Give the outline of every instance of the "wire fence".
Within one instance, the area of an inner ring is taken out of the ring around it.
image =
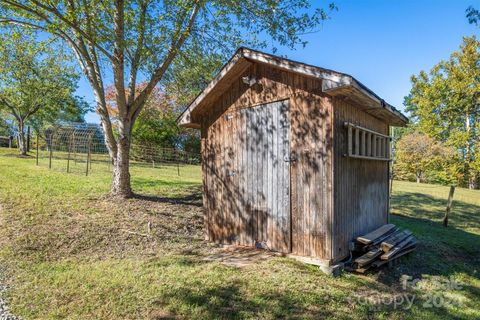
[[[68,173],[81,173],[87,175],[100,171],[112,170],[112,162],[107,149],[103,132],[98,124],[73,123],[71,124],[54,127],[49,128],[44,132],[33,137],[32,150],[35,150],[36,165],[41,166],[47,166],[51,169],[66,171]],[[130,152],[130,163],[134,166],[149,166],[155,168],[160,168],[166,166],[176,166],[178,174],[180,176],[182,167],[188,165],[195,165],[200,163],[200,155],[171,148],[164,148],[151,145],[142,145],[132,144]]]

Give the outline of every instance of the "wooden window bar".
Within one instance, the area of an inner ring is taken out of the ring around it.
[[[354,158],[385,161],[390,161],[390,145],[391,137],[374,131],[348,122],[343,123],[347,129],[347,152],[346,156]]]

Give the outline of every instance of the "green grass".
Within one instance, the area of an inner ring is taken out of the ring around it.
[[[111,176],[108,166],[94,163],[89,177],[84,176],[85,163],[77,163],[70,174],[65,173],[65,160],[55,160],[51,171],[45,158],[37,168],[34,158],[24,159],[8,156],[9,149],[0,149],[0,263],[6,270],[6,280],[10,288],[8,296],[13,312],[27,319],[157,319],[173,318],[200,319],[350,318],[407,319],[415,318],[478,319],[480,315],[480,192],[457,188],[449,228],[441,226],[448,191],[446,187],[395,182],[392,222],[412,230],[420,243],[417,252],[402,259],[398,267],[364,275],[344,274],[336,279],[326,276],[317,268],[280,257],[250,265],[240,269],[204,259],[215,247],[203,241],[201,201],[201,175],[199,166],[182,166],[178,177],[177,166],[163,166],[159,168],[133,166],[132,171],[133,189],[142,196],[123,201],[113,200],[105,196],[109,189]],[[375,298],[391,299],[402,294],[415,295],[412,308],[375,303]],[[436,280],[453,280],[462,283],[462,290],[435,288]],[[404,274],[421,280],[415,288],[403,291],[399,285]],[[432,297],[455,302],[439,307],[427,307]],[[369,297],[369,303],[359,302]]]

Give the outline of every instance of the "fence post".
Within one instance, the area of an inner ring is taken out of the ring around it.
[[[69,166],[71,153],[72,143],[72,137],[70,137],[70,139],[68,147],[67,165],[67,173],[69,173]]]
[[[52,167],[52,157],[53,151],[53,147],[51,144],[49,152],[49,169],[53,168]]]
[[[88,150],[86,162],[86,176],[88,176],[89,167],[90,151],[90,143],[88,146]]]
[[[76,149],[75,134],[75,130],[73,133],[73,154],[74,162],[75,166],[77,164]]]
[[[449,214],[451,210],[453,199],[455,188],[455,186],[451,186],[450,188],[447,204],[445,215],[443,221],[444,228],[445,227],[449,226],[448,225]]]
[[[31,134],[30,130],[30,126],[28,126],[27,129],[27,152],[30,152],[30,134]]]
[[[93,134],[91,134],[90,133],[88,142],[89,146],[89,168],[91,172],[92,169],[92,157],[91,153],[92,139]]]
[[[89,135],[88,140],[88,149],[86,165],[86,176],[88,176],[89,168],[91,171],[91,147],[92,137],[93,136]]]
[[[179,177],[180,175],[180,161],[179,154],[177,150],[174,150],[174,152],[177,164],[177,173]]]
[[[39,163],[39,135],[37,131],[36,142],[36,164],[38,167]]]

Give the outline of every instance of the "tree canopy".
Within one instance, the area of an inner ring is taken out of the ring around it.
[[[455,148],[447,147],[440,142],[425,134],[417,132],[412,132],[404,135],[400,138],[396,145],[395,174],[397,178],[409,180],[413,178],[418,182],[458,183],[460,179],[458,167],[455,165],[456,155]]]
[[[47,122],[52,122],[58,119],[77,119],[83,116],[88,107],[81,99],[75,96],[75,91],[77,87],[78,76],[69,58],[69,54],[64,51],[55,39],[49,38],[40,40],[35,32],[26,32],[13,28],[4,30],[0,35],[0,41],[2,45],[0,49],[0,108],[16,122],[21,153],[26,154],[24,131],[26,123],[38,127]]]
[[[480,11],[472,6],[469,6],[466,11],[466,16],[470,24],[473,24],[477,26],[480,26]]]
[[[420,131],[440,141],[453,148],[459,153],[465,179],[462,183],[472,188],[477,187],[480,169],[480,147],[479,143],[480,123],[480,42],[474,37],[465,37],[459,51],[453,53],[449,60],[440,62],[428,72],[422,71],[416,76],[412,76],[412,90],[405,100],[406,110],[410,112]]]
[[[320,23],[327,18],[327,11],[321,8],[312,9],[310,1],[304,0],[213,1],[199,0],[134,0],[130,1],[118,0],[109,1],[97,0],[52,0],[48,1],[28,0],[1,0],[0,5],[0,23],[15,24],[48,32],[63,39],[72,49],[95,94],[97,111],[100,115],[110,155],[113,160],[114,170],[112,194],[124,197],[131,196],[129,165],[129,153],[133,126],[149,96],[157,85],[168,79],[177,66],[187,62],[192,67],[196,65],[196,57],[217,55],[222,57],[229,56],[240,44],[258,47],[276,44],[292,47],[305,44],[302,35],[316,31]],[[105,69],[112,71],[116,104],[119,111],[117,133],[115,135],[107,107],[105,95],[106,90]],[[146,86],[136,95],[139,82],[147,82]],[[334,9],[334,5],[329,5],[329,10]]]

